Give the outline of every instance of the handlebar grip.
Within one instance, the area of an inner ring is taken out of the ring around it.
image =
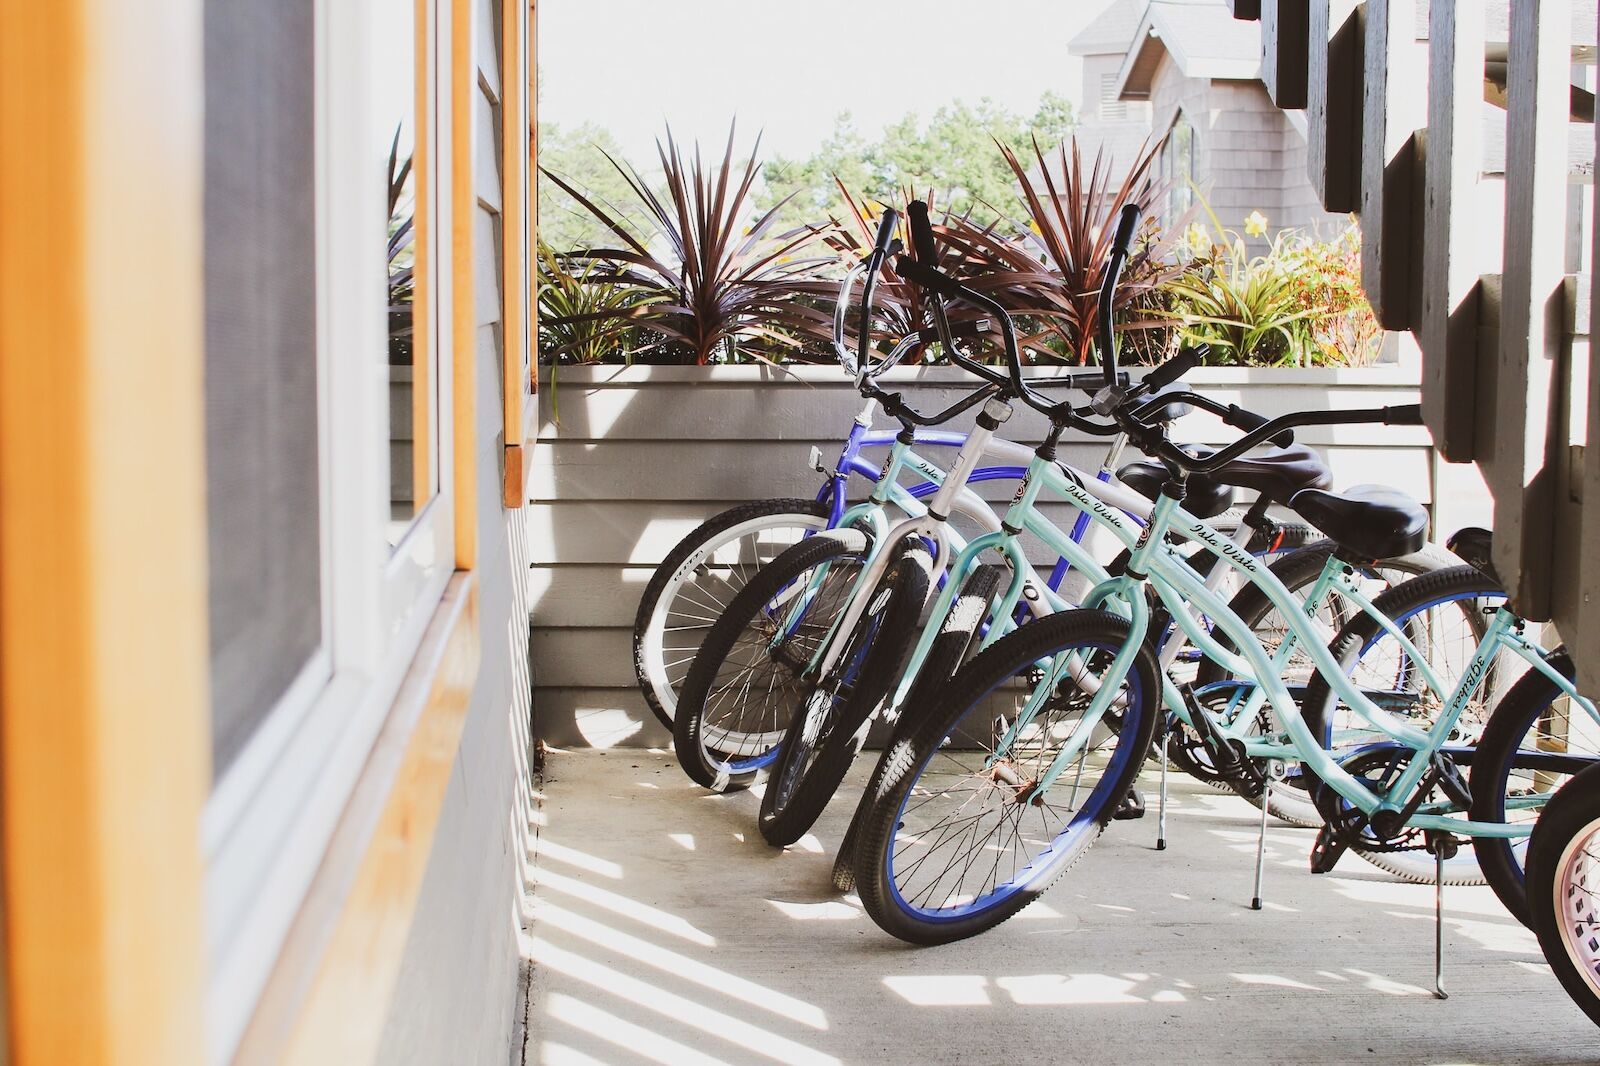
[[[1136,203],[1128,203],[1121,210],[1112,248],[1112,254],[1126,256],[1129,251],[1142,214],[1140,206]]]
[[[880,220],[874,244],[874,251],[885,254],[889,252],[891,242],[898,224],[899,216],[898,212],[892,208],[886,208]]]
[[[937,250],[927,204],[920,200],[912,200],[907,206],[907,219],[911,237],[913,254],[919,263],[931,268],[936,267],[938,260]]]
[[[895,261],[894,271],[901,277],[912,281],[918,285],[948,299],[961,299],[963,286],[942,272],[930,266],[926,266],[909,256],[901,255]]]
[[[1392,406],[1383,408],[1383,423],[1387,425],[1404,426],[1419,426],[1424,425],[1421,404]]]
[[[1251,411],[1230,404],[1222,417],[1224,422],[1246,432],[1254,430],[1266,424],[1270,420]],[[1294,434],[1292,429],[1286,429],[1271,438],[1270,442],[1280,447],[1287,447],[1294,442]]]
[[[1150,371],[1143,379],[1147,394],[1157,393],[1180,378],[1190,370],[1200,365],[1209,354],[1209,348],[1203,344],[1194,348],[1183,349],[1171,359]]]

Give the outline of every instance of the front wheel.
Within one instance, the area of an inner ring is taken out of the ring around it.
[[[654,571],[637,608],[632,635],[634,668],[641,693],[656,718],[671,731],[679,692],[693,658],[712,626],[754,573],[798,541],[827,526],[830,508],[822,501],[780,497],[743,504],[712,517],[685,536]]]
[[[1594,1023],[1600,1026],[1600,766],[1584,770],[1566,783],[1548,804],[1534,829],[1527,855],[1527,888],[1531,923],[1549,965],[1569,995]]]
[[[831,668],[818,681],[789,726],[761,803],[758,827],[766,842],[781,848],[797,841],[815,822],[833,796],[865,738],[865,726],[899,678],[918,631],[918,624],[932,579],[933,557],[919,537],[908,537],[875,587],[856,594],[866,597],[865,608],[849,633],[834,637],[839,652]]]
[[[1150,745],[1159,691],[1156,659],[1145,644],[1130,648],[1131,632],[1126,620],[1099,610],[1075,610],[1032,622],[986,649],[952,680],[945,696],[914,729],[895,736],[876,775],[853,866],[863,907],[879,926],[902,940],[919,944],[946,943],[979,934],[1001,923],[1041,894],[1094,843],[1130,787]],[[1088,716],[1095,693],[1108,683],[1117,687],[1105,714]],[[1070,754],[1064,771],[1046,786],[1044,777],[1063,752]],[[1123,677],[1115,677],[1111,668],[1125,648],[1133,657]]]
[[[1482,821],[1543,824],[1542,809],[1564,783],[1600,761],[1600,722],[1572,703],[1559,686],[1538,671],[1530,670],[1516,683],[1495,708],[1477,746],[1470,776],[1472,799],[1471,818]],[[1507,909],[1526,924],[1530,924],[1529,898],[1525,882],[1528,839],[1474,837],[1473,848],[1484,874]],[[1551,656],[1548,664],[1569,681],[1574,675],[1574,664],[1564,651]]]

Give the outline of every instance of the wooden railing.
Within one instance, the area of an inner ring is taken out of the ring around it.
[[[1363,232],[1363,276],[1367,294],[1384,328],[1413,331],[1423,352],[1423,402],[1426,422],[1447,461],[1477,463],[1494,498],[1494,562],[1517,608],[1528,618],[1551,622],[1572,648],[1584,689],[1600,693],[1600,352],[1589,345],[1589,312],[1595,283],[1594,80],[1597,9],[1593,0],[1232,0],[1234,17],[1262,23],[1262,79],[1279,107],[1307,111],[1309,174],[1327,210],[1358,212]]]

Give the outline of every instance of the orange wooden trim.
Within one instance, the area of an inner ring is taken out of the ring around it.
[[[538,313],[537,290],[538,280],[537,259],[538,235],[537,231],[538,211],[538,121],[537,68],[538,64],[537,1],[529,0],[527,18],[527,69],[526,94],[528,105],[528,195],[530,226],[529,254],[530,260],[527,282],[529,317],[529,396],[538,396]]]
[[[525,143],[527,135],[525,70],[527,65],[524,8],[520,2],[503,3],[500,68],[502,139],[504,143],[502,181],[502,290],[504,294],[502,344],[503,440],[508,448],[520,441],[528,374],[524,371],[530,348],[525,326],[529,318],[526,305],[527,284],[525,274],[529,267],[527,234],[528,170]],[[508,471],[505,484],[511,484]]]
[[[474,235],[477,204],[473,181],[474,149],[473,94],[479,90],[473,55],[473,0],[439,0],[450,3],[451,17],[449,79],[451,107],[451,280],[453,297],[451,346],[454,537],[457,569],[474,569],[477,555],[476,336],[477,332],[474,279]]]
[[[413,155],[415,263],[414,267],[412,421],[413,457],[413,504],[419,511],[434,494],[433,466],[438,452],[432,413],[436,384],[430,370],[434,364],[434,339],[431,333],[433,293],[428,242],[432,231],[430,206],[431,182],[428,142],[432,129],[432,87],[430,81],[434,52],[433,29],[429,18],[430,0],[415,0],[415,70],[416,88]]]
[[[449,584],[341,819],[237,1053],[234,1064],[360,1064],[374,1061],[400,968],[479,667],[481,650],[476,575],[459,572]]]
[[[507,509],[515,509],[523,507],[527,503],[526,483],[528,458],[531,454],[531,447],[519,443],[505,446],[503,497],[502,502]]]
[[[0,640],[0,817],[9,1061],[22,1066],[89,1063],[186,1064],[202,1060],[204,965],[199,824],[210,782],[203,387],[202,6],[199,0],[133,5],[119,0],[0,3]]]

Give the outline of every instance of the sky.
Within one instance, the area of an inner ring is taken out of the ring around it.
[[[1030,114],[1042,93],[1051,89],[1076,100],[1081,87],[1081,64],[1066,51],[1069,39],[1108,6],[1109,0],[542,0],[539,6],[540,121],[571,125],[588,121],[611,129],[627,157],[653,157],[655,141],[669,119],[679,140],[721,144],[731,119],[737,116],[742,138],[762,129],[764,154],[807,156],[831,130],[837,113],[848,110],[868,137],[912,110],[925,117],[943,103],[991,97],[1014,112]]]

